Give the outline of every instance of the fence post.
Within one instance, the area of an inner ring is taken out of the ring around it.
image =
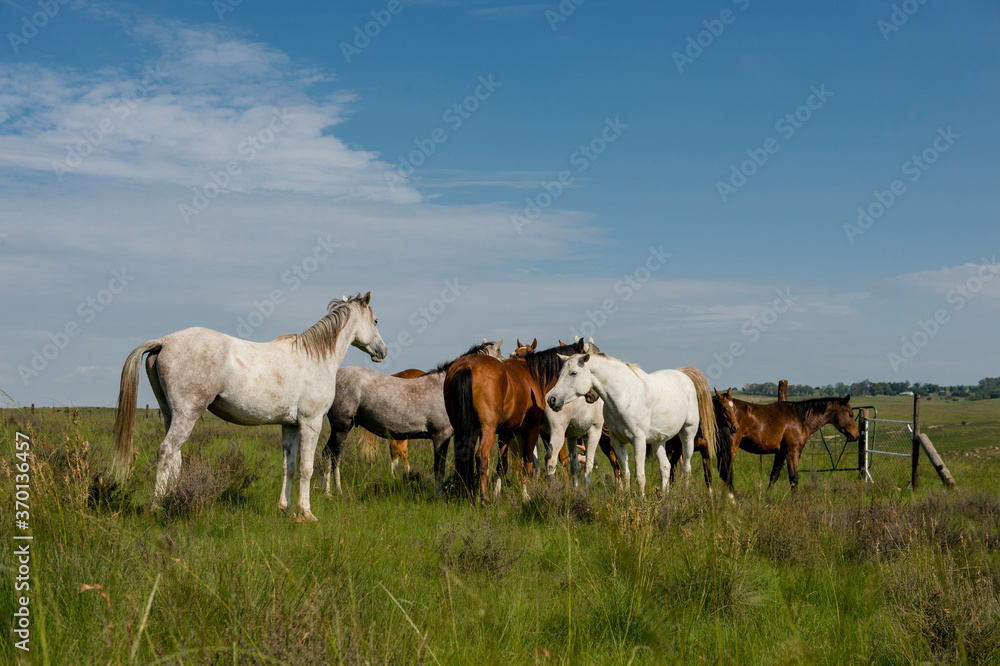
[[[778,384],[778,401],[780,402],[787,401],[788,397],[788,379],[781,379]]]
[[[869,426],[867,414],[867,409],[861,408],[859,412],[858,464],[859,473],[862,481],[866,481],[868,477],[868,455],[867,457],[869,434]]]
[[[911,486],[913,490],[917,490],[919,483],[919,455],[921,447],[919,439],[920,435],[920,395],[914,392],[913,419],[912,462],[911,469]]]

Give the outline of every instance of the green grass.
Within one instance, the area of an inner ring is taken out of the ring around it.
[[[353,446],[344,457],[344,496],[323,499],[315,477],[311,503],[320,523],[299,523],[277,512],[281,459],[278,428],[241,428],[206,415],[184,450],[184,488],[170,512],[152,513],[149,499],[162,423],[140,412],[136,438],[140,458],[128,487],[112,493],[93,482],[109,466],[113,409],[81,409],[77,420],[68,410],[4,411],[2,427],[2,534],[9,553],[13,528],[13,432],[30,432],[33,444],[33,658],[35,663],[599,663],[985,663],[1000,661],[1000,487],[994,463],[983,464],[1000,438],[1000,401],[950,402],[923,402],[923,422],[960,486],[947,493],[924,462],[922,487],[914,494],[889,479],[863,485],[847,474],[803,476],[798,497],[787,493],[787,482],[766,493],[761,477],[745,473],[736,502],[706,494],[697,466],[695,479],[645,503],[614,491],[605,462],[588,493],[533,483],[528,503],[510,484],[500,498],[481,508],[456,495],[435,500],[428,442],[411,444],[412,478],[390,478],[386,446],[370,461]],[[4,556],[0,612],[11,617],[13,562]],[[905,397],[877,401],[882,418],[905,418]],[[0,661],[11,664],[17,656],[9,640],[1,642]],[[738,455],[737,470],[756,470],[756,456]],[[658,487],[658,472],[650,461],[649,487]]]

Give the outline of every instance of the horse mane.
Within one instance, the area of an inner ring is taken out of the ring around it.
[[[562,368],[563,362],[558,355],[572,355],[580,353],[582,343],[578,342],[571,345],[563,345],[530,354],[524,357],[531,375],[542,387],[552,385],[557,379]]]
[[[424,373],[424,376],[438,373],[445,372],[460,358],[471,355],[485,353],[486,348],[495,344],[492,340],[474,345],[466,352],[457,358],[440,364],[435,368]]]
[[[310,356],[319,360],[325,360],[335,349],[339,333],[350,318],[351,306],[357,304],[359,308],[363,297],[360,293],[345,300],[335,299],[328,304],[327,314],[304,332],[296,334],[287,334],[280,336],[275,340],[291,340],[294,349],[301,350]]]
[[[826,412],[830,404],[840,399],[838,398],[830,398],[825,397],[821,398],[814,398],[798,401],[790,401],[786,403],[794,406],[800,419],[804,420],[810,416],[815,415],[821,415]]]

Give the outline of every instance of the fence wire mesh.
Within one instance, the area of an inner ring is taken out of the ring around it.
[[[896,482],[901,488],[909,485],[911,476],[913,435],[912,434],[912,423],[879,419],[869,419],[869,473],[872,479],[889,478]]]

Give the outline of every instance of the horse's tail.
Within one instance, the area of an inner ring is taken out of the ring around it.
[[[367,460],[374,460],[377,456],[377,447],[380,439],[379,436],[364,428],[360,428],[357,438],[360,445],[361,456]]]
[[[453,393],[453,411],[451,415],[454,432],[456,469],[471,493],[474,486],[473,478],[474,468],[475,433],[478,423],[478,418],[473,401],[472,380],[472,370],[466,366],[456,371],[452,379]]]
[[[159,351],[162,347],[162,340],[152,340],[134,349],[128,356],[123,366],[114,431],[115,450],[112,471],[114,477],[119,483],[123,483],[131,473],[134,448],[133,434],[136,418],[136,404],[140,371],[140,364],[144,355],[150,352]]]
[[[691,379],[695,387],[699,412],[699,421],[702,435],[705,440],[707,449],[711,457],[716,457],[718,434],[718,430],[711,392],[706,378],[700,371],[692,367],[686,367],[678,369]]]

